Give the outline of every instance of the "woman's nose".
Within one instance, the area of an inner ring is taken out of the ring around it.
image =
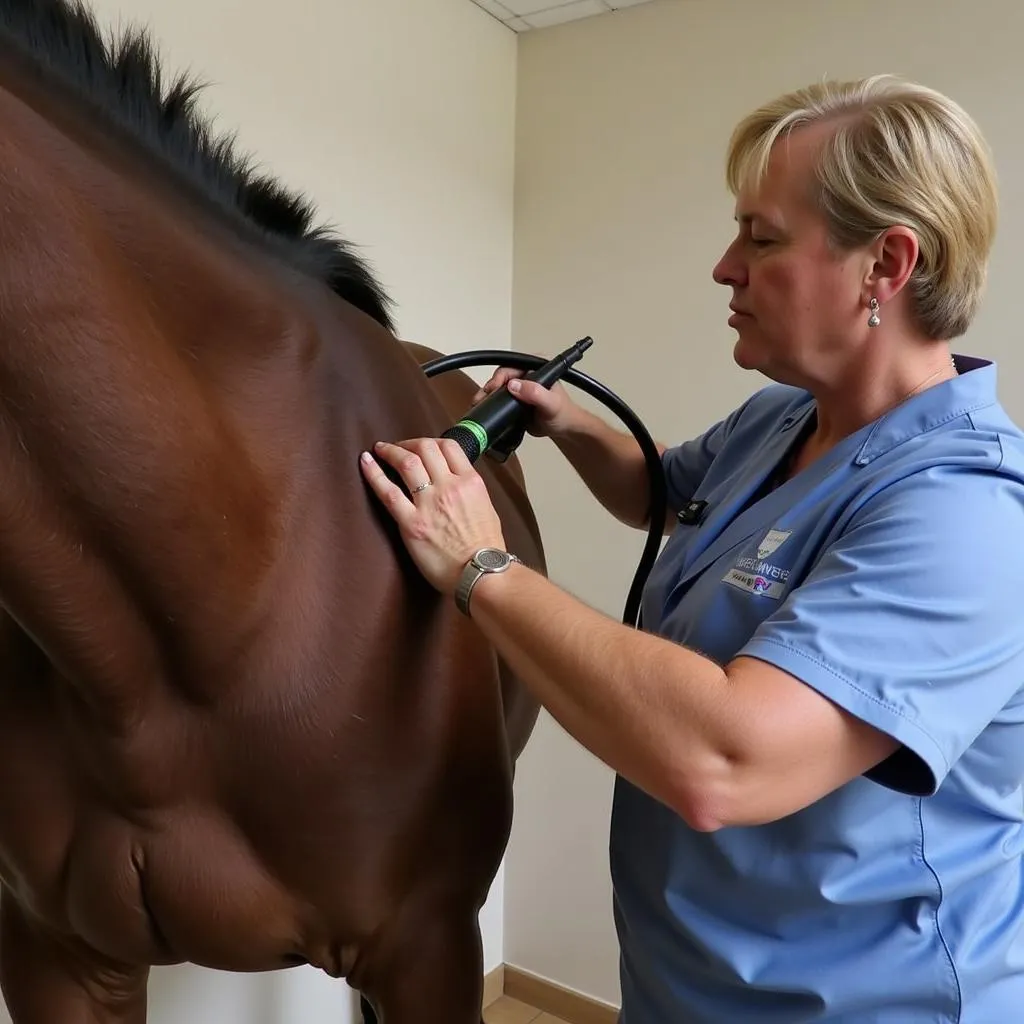
[[[713,280],[720,285],[742,286],[745,282],[745,268],[742,260],[736,250],[734,243],[725,252],[713,268]]]

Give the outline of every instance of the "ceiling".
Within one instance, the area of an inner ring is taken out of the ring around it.
[[[519,32],[548,27],[553,25],[596,15],[611,13],[618,9],[635,6],[651,0],[470,0],[514,31]]]

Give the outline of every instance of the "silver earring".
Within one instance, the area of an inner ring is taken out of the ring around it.
[[[871,313],[868,319],[868,326],[874,328],[878,327],[880,324],[880,319],[878,315],[879,304],[877,298],[871,297],[870,304]]]

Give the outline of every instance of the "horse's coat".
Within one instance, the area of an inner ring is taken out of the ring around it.
[[[477,916],[504,850],[510,824],[512,768],[538,712],[470,622],[422,581],[358,473],[358,453],[374,440],[438,434],[467,408],[476,385],[459,373],[427,381],[417,365],[433,353],[394,339],[386,297],[349,248],[311,229],[310,209],[270,181],[259,181],[198,122],[185,84],[162,91],[148,44],[135,34],[110,53],[85,13],[58,0],[0,0],[0,943],[0,981],[15,1024],[142,1024],[148,966],[186,961],[230,971],[259,971],[308,962],[349,981],[375,1000],[385,1024],[477,1024],[480,1015],[481,963]],[[542,571],[544,557],[518,465],[481,464],[512,551]]]

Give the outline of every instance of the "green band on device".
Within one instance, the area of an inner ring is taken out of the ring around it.
[[[471,420],[465,419],[460,421],[455,425],[463,427],[471,432],[477,440],[481,451],[482,452],[488,448],[488,437],[486,431],[478,424]]]

